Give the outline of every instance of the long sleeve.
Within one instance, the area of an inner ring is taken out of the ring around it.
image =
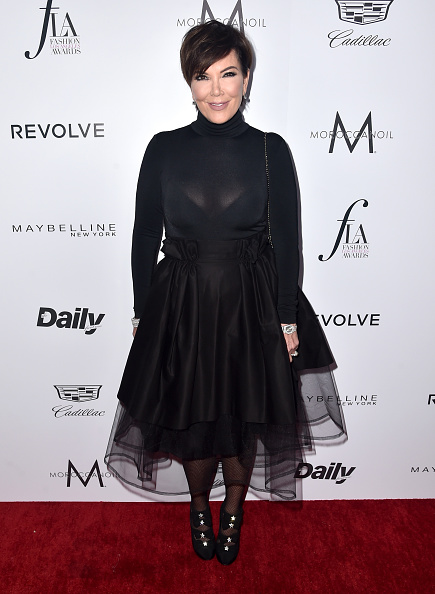
[[[161,163],[161,156],[159,148],[159,135],[155,135],[150,142],[146,150],[141,167],[137,186],[136,199],[135,220],[134,224],[131,256],[134,296],[134,307],[135,317],[140,318],[144,308],[157,258],[161,242],[163,230],[163,218],[160,175]]]
[[[297,297],[299,268],[297,186],[293,164],[289,150],[285,142],[279,135],[271,133],[267,135],[267,145],[270,179],[270,227],[276,262],[278,277],[278,302],[277,306],[280,322],[288,324],[297,322]]]

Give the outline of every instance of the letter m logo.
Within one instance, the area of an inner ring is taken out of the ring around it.
[[[373,137],[372,116],[370,112],[362,125],[353,142],[349,138],[339,113],[337,112],[334,125],[329,149],[329,153],[333,153],[338,129],[340,129],[346,142],[348,148],[351,154],[352,153],[360,139],[364,134],[364,132],[367,128],[367,134],[364,135],[368,138],[369,148],[369,153],[373,153]]]
[[[94,472],[96,472],[99,480],[100,487],[104,487],[103,481],[97,460],[96,460],[88,474],[87,478],[82,478],[82,477],[73,464],[70,460],[68,460],[67,481],[67,487],[70,487],[71,483],[71,475],[73,471],[78,478],[79,478],[84,487],[86,487],[92,477]]]
[[[243,13],[242,8],[242,4],[241,0],[237,0],[234,8],[228,20],[228,24],[232,25],[238,14],[238,19],[237,21],[241,32],[244,33]],[[209,4],[207,0],[203,0],[203,4],[201,14],[201,23],[205,23],[207,18],[215,20],[215,18],[212,12]]]

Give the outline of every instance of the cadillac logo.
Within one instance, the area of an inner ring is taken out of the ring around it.
[[[342,0],[336,0],[339,10],[339,15],[341,20],[361,25],[371,24],[376,22],[386,20],[390,6],[394,0],[375,0],[371,2],[365,2],[356,0],[352,1]]]
[[[54,385],[57,391],[60,399],[66,400],[74,402],[81,402],[98,399],[100,390],[102,386],[100,385]]]

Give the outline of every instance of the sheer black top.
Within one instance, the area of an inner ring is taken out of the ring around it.
[[[239,111],[231,119],[223,124],[210,123],[199,111],[197,120],[190,125],[173,131],[159,133],[152,138],[145,152],[138,180],[132,250],[132,262],[135,316],[141,318],[162,238],[163,225],[167,236],[189,239],[237,239],[247,237],[267,228],[267,181],[265,164],[264,133],[248,125]],[[270,185],[270,225],[278,276],[278,312],[281,323],[296,323],[298,267],[299,263],[298,244],[297,193],[293,165],[286,142],[278,134],[268,133],[267,139]]]

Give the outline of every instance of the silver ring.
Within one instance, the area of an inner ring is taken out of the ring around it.
[[[298,352],[296,349],[295,351],[292,355],[291,353],[291,356],[294,357],[298,356]]]

